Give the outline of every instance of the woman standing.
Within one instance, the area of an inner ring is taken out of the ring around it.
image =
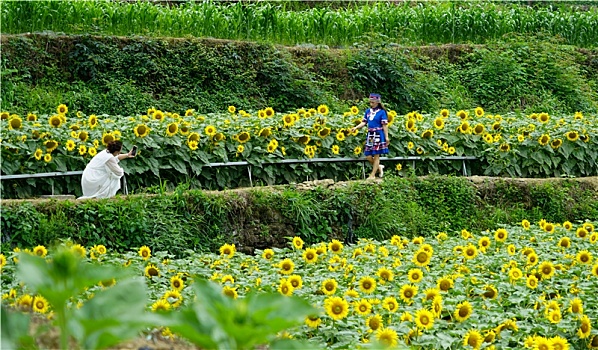
[[[105,151],[100,152],[95,156],[92,159],[86,167],[83,173],[81,183],[84,195],[78,199],[99,198],[108,198],[114,196],[120,188],[120,179],[124,175],[124,171],[118,164],[120,160],[134,157],[132,151],[126,154],[120,154],[122,149],[122,141],[110,141]]]
[[[380,177],[383,177],[383,172],[384,166],[379,164],[380,160],[380,154],[389,154],[388,146],[390,142],[388,135],[388,117],[385,109],[381,102],[381,95],[372,93],[369,97],[370,108],[365,111],[364,117],[360,124],[354,127],[352,131],[358,130],[367,124],[368,128],[364,152],[366,158],[373,166],[372,172],[367,179],[374,179],[377,172],[379,172]]]

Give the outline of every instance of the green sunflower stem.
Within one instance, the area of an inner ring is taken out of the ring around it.
[[[66,304],[63,304],[58,315],[58,319],[60,330],[60,341],[61,349],[68,349],[68,342],[69,336],[67,327],[66,312]]]

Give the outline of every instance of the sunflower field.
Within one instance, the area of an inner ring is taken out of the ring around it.
[[[171,183],[191,182],[195,186],[211,189],[236,187],[250,185],[246,168],[212,168],[204,165],[220,162],[247,161],[252,165],[253,176],[261,183],[270,184],[301,182],[307,177],[344,180],[361,177],[361,166],[353,164],[302,164],[267,166],[262,164],[288,159],[361,157],[365,131],[351,132],[351,128],[360,122],[364,110],[354,106],[343,113],[334,113],[325,105],[281,113],[269,108],[248,112],[231,106],[225,112],[204,115],[188,109],[183,115],[150,108],[144,115],[130,116],[90,115],[69,112],[67,105],[59,105],[55,113],[38,115],[31,113],[25,116],[1,112],[2,174],[12,174],[83,170],[87,162],[111,140],[122,140],[126,151],[136,144],[140,150],[136,159],[121,162],[134,188],[147,187],[168,179]],[[479,107],[474,110],[453,112],[442,110],[435,114],[423,115],[415,111],[401,116],[392,110],[388,111],[390,130],[390,156],[417,156],[432,158],[452,155],[474,156],[480,159],[473,165],[474,172],[497,176],[530,177],[588,176],[598,174],[598,119],[594,115],[551,116],[547,112],[523,116],[489,114]],[[428,161],[417,167],[419,172],[459,173],[461,161],[445,162]],[[33,194],[34,181],[11,187],[2,184],[3,196],[29,196]],[[51,179],[60,190],[70,193],[80,191],[78,178]],[[395,167],[398,171],[407,171],[407,164],[398,163]]]
[[[397,235],[386,241],[360,240],[356,245],[347,245],[335,240],[308,246],[298,237],[289,238],[289,247],[260,250],[251,256],[237,252],[234,245],[226,244],[220,248],[220,254],[199,254],[191,252],[187,259],[175,259],[166,252],[153,252],[146,245],[123,254],[111,253],[103,246],[84,247],[67,242],[63,246],[86,263],[84,273],[100,266],[123,266],[129,276],[143,276],[147,296],[140,311],[148,312],[165,337],[185,338],[198,345],[207,343],[174,321],[211,298],[246,301],[264,293],[307,300],[311,308],[298,304],[293,307],[304,312],[302,323],[276,333],[278,338],[291,338],[313,348],[371,348],[374,344],[425,349],[497,349],[501,348],[556,349],[598,348],[598,292],[598,234],[595,221],[554,223],[542,220],[536,224],[523,219],[520,226],[507,226],[481,232],[437,232],[436,236],[408,239]],[[129,283],[117,275],[98,274],[95,284],[80,286],[80,292],[60,299],[65,309],[56,308],[49,300],[58,300],[55,294],[50,293],[20,265],[36,260],[41,269],[63,259],[63,253],[55,253],[42,245],[0,256],[3,288],[2,306],[56,320],[66,310],[86,309],[87,305],[119,285]],[[214,288],[221,297],[203,291]],[[212,280],[211,288],[200,280]],[[234,308],[231,313],[248,313]]]

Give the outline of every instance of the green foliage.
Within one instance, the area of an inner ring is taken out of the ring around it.
[[[37,349],[34,338],[29,334],[30,320],[30,316],[14,310],[7,309],[3,303],[1,311],[1,343],[0,347],[3,349]]]
[[[200,280],[193,284],[196,301],[178,312],[169,314],[167,323],[172,331],[184,337],[201,348],[220,349],[251,349],[258,345],[268,343],[278,332],[294,326],[300,325],[309,314],[316,311],[306,300],[295,297],[287,297],[277,293],[248,294],[244,299],[234,299],[223,294],[220,286],[212,282]]]
[[[112,266],[86,263],[71,250],[62,247],[53,257],[51,261],[27,254],[20,254],[17,272],[17,278],[25,283],[33,290],[45,298],[52,306],[56,315],[56,322],[60,332],[60,348],[68,349],[71,334],[83,348],[102,349],[136,336],[141,329],[157,322],[158,318],[145,312],[146,294],[145,284],[140,280],[122,280],[109,289],[98,292],[95,297],[78,309],[68,307],[69,300],[83,292],[87,288],[100,282],[124,278],[127,273]]]
[[[311,47],[284,48],[262,43],[230,42],[207,39],[162,39],[83,36],[58,36],[50,34],[2,36],[3,51],[1,88],[2,92],[1,109],[20,114],[53,110],[61,103],[67,104],[72,111],[82,111],[88,114],[131,115],[143,114],[150,106],[183,114],[189,107],[204,113],[220,111],[231,105],[244,110],[256,110],[268,105],[280,111],[326,103],[336,111],[358,103],[371,91],[382,92],[385,105],[401,114],[414,110],[435,111],[440,108],[463,109],[478,105],[502,114],[515,110],[521,113],[544,112],[556,113],[595,112],[598,108],[595,50],[583,50],[565,45],[555,39],[543,36],[523,37],[512,35],[495,39],[484,46],[455,46],[404,47],[388,44],[388,40],[341,50],[329,50]]]
[[[337,2],[326,1],[326,5],[301,7],[291,3],[263,1],[247,2],[201,2],[189,1],[176,6],[155,5],[149,2],[132,2],[77,1],[73,2],[39,1],[33,2],[19,1],[7,3],[2,9],[3,32],[8,33],[18,33],[44,31],[117,35],[142,35],[178,37],[210,37],[240,40],[267,41],[290,45],[301,43],[336,45],[349,45],[365,43],[383,38],[402,43],[413,44],[461,43],[465,42],[482,43],[515,32],[530,35],[545,31],[554,36],[560,36],[566,39],[568,44],[595,46],[598,35],[596,27],[598,12],[594,6],[580,8],[573,6],[527,6],[486,1],[473,3],[437,1],[422,2],[406,1],[399,5],[392,2],[378,2],[359,5],[352,3],[342,5],[340,9]]]
[[[474,230],[492,229],[500,224],[517,224],[522,220],[560,222],[587,219],[598,220],[598,200],[595,189],[586,183],[575,180],[550,181],[540,184],[501,180],[475,185],[466,178],[435,176],[424,178],[400,178],[389,175],[380,185],[367,182],[354,182],[334,188],[317,188],[309,190],[298,190],[290,186],[283,190],[255,188],[247,191],[210,193],[197,190],[184,191],[180,190],[162,195],[133,195],[106,200],[69,201],[3,202],[1,224],[3,250],[15,247],[31,247],[41,244],[48,246],[55,241],[70,238],[86,247],[103,243],[108,249],[123,251],[146,244],[156,251],[169,251],[181,257],[188,250],[215,252],[224,242],[235,243],[240,250],[247,252],[272,246],[279,247],[288,245],[287,237],[300,236],[309,244],[332,239],[345,239],[351,230],[357,237],[387,239],[396,234],[412,237],[420,235],[428,237],[436,231],[459,231],[465,227]],[[54,229],[61,229],[50,236],[42,236],[38,232],[49,232]]]

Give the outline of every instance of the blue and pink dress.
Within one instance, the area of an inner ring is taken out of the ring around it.
[[[365,112],[362,122],[367,123],[368,130],[365,145],[364,154],[367,156],[382,154],[388,154],[389,152],[387,141],[384,134],[383,125],[388,125],[388,118],[385,110],[378,108],[373,109],[369,108]]]

